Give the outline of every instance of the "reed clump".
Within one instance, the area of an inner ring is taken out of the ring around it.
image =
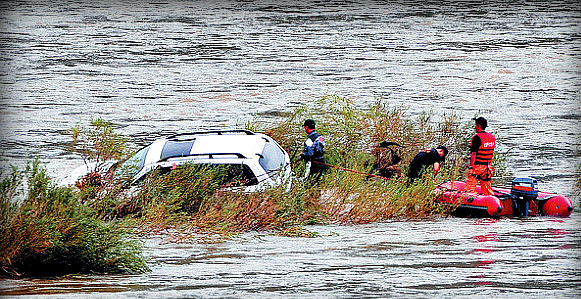
[[[73,273],[136,273],[149,270],[141,257],[139,243],[128,239],[127,232],[115,223],[108,223],[98,219],[88,206],[81,203],[78,192],[72,189],[56,186],[37,160],[29,164],[23,172],[13,167],[11,174],[1,181],[0,189],[0,259],[1,275],[20,276],[36,276],[57,275]]]
[[[448,180],[464,178],[467,167],[467,156],[468,144],[473,131],[473,122],[463,123],[459,116],[453,113],[436,116],[434,112],[422,112],[412,119],[404,107],[391,107],[379,101],[365,109],[357,108],[351,100],[335,96],[325,96],[307,108],[298,109],[278,125],[262,130],[267,134],[278,137],[281,144],[293,158],[293,168],[298,175],[304,173],[304,164],[296,158],[296,153],[302,149],[302,142],[306,137],[301,123],[308,117],[317,121],[317,132],[326,137],[326,162],[337,167],[328,169],[326,174],[316,187],[320,194],[315,199],[311,199],[319,209],[319,221],[335,223],[365,223],[395,218],[406,218],[429,217],[436,215],[448,215],[454,207],[435,205],[433,201],[434,191],[438,183]],[[437,177],[425,172],[426,179],[411,185],[405,175],[408,169],[408,164],[421,149],[433,147],[439,145],[446,145],[450,152]],[[394,177],[389,180],[360,174],[363,173],[378,174],[374,166],[385,157],[391,158],[379,144],[383,141],[393,141],[403,146],[395,149],[402,160],[399,164],[393,165]]]

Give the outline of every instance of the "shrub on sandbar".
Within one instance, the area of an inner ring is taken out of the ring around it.
[[[149,270],[141,256],[139,244],[129,239],[125,231],[113,222],[105,222],[96,218],[94,212],[79,201],[78,193],[69,188],[55,186],[37,160],[28,164],[24,172],[13,167],[11,174],[2,180],[0,188],[0,265],[3,275],[28,276],[40,276],[76,273],[136,273]],[[20,192],[24,188],[28,190]]]

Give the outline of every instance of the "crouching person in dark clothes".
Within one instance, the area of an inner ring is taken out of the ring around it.
[[[305,177],[312,179],[319,180],[325,169],[326,169],[324,157],[324,152],[325,142],[323,137],[315,131],[315,121],[311,119],[306,119],[303,126],[308,136],[304,144],[303,151],[300,155],[302,160],[306,161],[306,170]]]
[[[373,169],[382,177],[386,178],[390,178],[401,173],[400,169],[397,165],[401,160],[397,150],[395,150],[390,146],[404,147],[395,142],[383,141],[377,146],[372,149],[372,153],[375,157],[375,161],[373,164]]]
[[[438,146],[437,148],[425,149],[419,152],[410,163],[409,167],[408,178],[412,184],[415,180],[415,179],[419,178],[421,174],[423,169],[433,164],[433,172],[436,176],[439,170],[441,162],[444,162],[445,158],[448,153],[448,149],[444,146]]]

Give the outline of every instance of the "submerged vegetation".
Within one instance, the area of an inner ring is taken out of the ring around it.
[[[455,114],[437,115],[427,112],[411,117],[403,107],[390,107],[380,102],[364,109],[357,108],[349,99],[328,95],[306,108],[298,109],[273,126],[256,123],[247,123],[247,129],[263,132],[274,138],[290,154],[296,178],[290,190],[283,186],[255,193],[236,192],[224,187],[223,170],[188,164],[180,166],[168,173],[154,171],[138,184],[130,187],[110,173],[102,174],[98,168],[110,159],[124,160],[129,157],[122,136],[114,132],[112,124],[99,120],[93,120],[89,129],[74,128],[72,149],[83,156],[86,163],[92,162],[98,167],[74,187],[56,187],[36,161],[24,171],[15,170],[2,181],[0,208],[0,264],[5,274],[37,275],[96,272],[101,273],[146,271],[147,267],[139,255],[139,245],[129,238],[125,226],[137,234],[168,233],[172,240],[212,240],[247,231],[268,230],[284,236],[314,236],[304,226],[310,224],[357,224],[393,219],[405,219],[421,217],[447,216],[454,207],[435,205],[432,200],[434,187],[445,180],[464,178],[467,162],[468,141],[473,133],[472,122],[464,122]],[[317,120],[317,131],[326,137],[326,162],[332,165],[318,183],[302,178],[305,165],[298,157],[306,136],[301,125],[306,117]],[[420,149],[445,145],[451,151],[437,176],[427,171],[424,179],[411,184],[406,180],[407,165]],[[389,179],[378,177],[374,165],[390,156],[378,144],[383,141],[393,141],[403,146],[396,149],[403,161],[393,166],[394,176]],[[27,189],[22,199],[17,201],[19,191],[25,184]],[[50,269],[58,269],[58,273],[46,272]]]

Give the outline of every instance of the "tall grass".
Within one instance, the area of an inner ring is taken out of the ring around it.
[[[38,161],[34,161],[23,171],[13,168],[11,175],[4,179],[0,185],[0,259],[1,275],[29,276],[54,275],[73,273],[134,273],[146,271],[148,268],[141,257],[139,244],[127,238],[126,232],[114,223],[107,223],[97,219],[90,208],[80,203],[77,193],[73,189],[55,186]]]
[[[467,145],[473,132],[471,122],[464,123],[455,113],[437,116],[432,113],[423,113],[414,119],[407,116],[405,108],[391,107],[379,102],[367,109],[359,109],[348,99],[328,95],[306,108],[299,108],[281,120],[279,124],[261,127],[259,123],[247,123],[247,129],[264,132],[277,140],[290,155],[295,173],[303,174],[304,163],[298,160],[298,154],[302,149],[302,143],[306,137],[302,125],[305,118],[314,118],[317,122],[317,131],[327,138],[326,157],[327,162],[342,169],[330,168],[321,181],[315,184],[309,181],[296,180],[290,192],[281,187],[257,193],[223,192],[219,191],[205,201],[205,205],[192,214],[188,224],[201,230],[227,233],[254,230],[273,230],[283,235],[310,235],[303,228],[304,224],[321,223],[356,224],[396,218],[405,219],[438,215],[448,215],[453,207],[435,205],[433,201],[434,190],[437,184],[446,180],[464,178],[467,165]],[[445,144],[451,151],[437,178],[427,172],[425,180],[410,185],[405,176],[407,165],[420,149],[434,146]],[[373,163],[381,153],[378,144],[385,140],[394,141],[405,146],[402,150],[401,174],[389,180],[366,176],[359,173],[373,173]],[[343,170],[344,167],[358,173]]]
[[[249,193],[225,191],[217,182],[220,174],[208,172],[192,166],[181,166],[169,174],[152,176],[153,180],[145,181],[136,197],[131,200],[142,228],[170,229],[228,234],[254,230],[273,230],[283,235],[311,235],[303,229],[306,224],[319,223],[358,224],[397,218],[402,219],[422,217],[447,216],[454,207],[437,205],[433,203],[434,190],[437,184],[449,179],[464,179],[467,167],[468,143],[473,133],[473,121],[463,122],[457,114],[436,115],[432,112],[421,113],[415,117],[410,117],[404,107],[394,107],[378,102],[366,109],[357,108],[351,100],[334,96],[326,96],[309,105],[298,109],[281,119],[278,124],[265,126],[257,122],[248,123],[245,128],[257,131],[261,131],[273,137],[291,156],[293,170],[298,176],[304,172],[304,163],[297,158],[306,137],[301,123],[308,117],[317,120],[317,131],[326,137],[326,161],[338,168],[329,168],[322,180],[316,183],[301,179],[295,180],[290,191],[282,187],[272,188],[263,192]],[[419,150],[444,144],[451,151],[436,178],[430,171],[425,174],[426,179],[410,184],[406,177],[408,164]],[[398,166],[402,172],[389,180],[361,174],[374,172],[373,163],[381,157],[383,149],[378,146],[380,142],[386,140],[396,142],[404,146],[400,151],[403,160]]]
[[[474,132],[472,121],[464,121],[454,113],[437,114],[432,111],[419,113],[415,118],[410,116],[405,108],[400,106],[392,107],[379,101],[365,109],[357,108],[351,100],[331,95],[322,98],[306,107],[298,109],[276,125],[261,130],[277,139],[293,158],[293,170],[301,175],[304,164],[293,154],[302,149],[302,142],[306,137],[302,127],[302,121],[307,118],[314,118],[317,123],[317,131],[326,138],[326,162],[341,168],[331,168],[317,187],[320,194],[314,199],[308,198],[319,210],[316,215],[323,215],[319,221],[338,223],[362,223],[397,218],[429,217],[433,215],[448,215],[451,207],[436,206],[433,202],[433,191],[437,184],[447,180],[465,178],[468,164],[468,147],[469,141]],[[405,177],[409,163],[420,149],[434,147],[438,145],[446,145],[450,152],[437,177],[427,173],[427,179],[410,185]],[[396,167],[401,170],[400,175],[388,180],[378,179],[343,170],[345,168],[364,173],[374,173],[373,166],[374,162],[381,159],[386,150],[378,147],[381,141],[393,141],[405,146],[398,151],[403,161]],[[496,167],[503,169],[503,154],[497,154],[494,163]],[[259,125],[253,124],[249,127],[257,129]]]
[[[350,99],[330,95],[322,98],[310,105],[296,110],[277,125],[272,127],[261,128],[258,124],[250,124],[246,126],[273,136],[291,155],[302,149],[302,143],[306,137],[302,127],[302,121],[307,118],[314,118],[317,123],[317,132],[325,136],[327,144],[326,151],[326,159],[328,163],[370,170],[362,166],[371,167],[370,162],[377,158],[383,149],[379,149],[379,142],[384,141],[393,141],[405,146],[399,150],[403,160],[400,164],[404,173],[409,162],[422,148],[435,147],[439,145],[446,145],[450,151],[445,164],[448,168],[455,167],[467,167],[467,151],[470,138],[474,134],[472,121],[464,121],[455,113],[446,113],[439,115],[433,112],[423,112],[414,118],[410,116],[405,107],[399,106],[392,107],[383,102],[378,101],[366,109],[358,109]],[[300,167],[300,163],[292,166]]]

